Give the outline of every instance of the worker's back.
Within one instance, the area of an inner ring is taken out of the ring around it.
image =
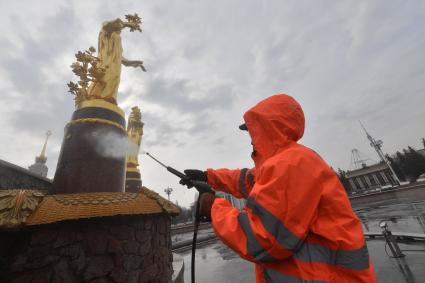
[[[282,163],[286,163],[290,160],[292,170],[299,171],[304,180],[294,180],[294,185],[301,189],[286,190],[292,186],[291,181],[284,184],[275,199],[287,199],[279,205],[267,206],[272,214],[280,218],[296,237],[304,238],[298,249],[294,252],[294,256],[275,263],[267,264],[257,268],[264,274],[264,266],[269,266],[304,279],[328,279],[324,282],[375,282],[375,278],[367,250],[361,222],[353,211],[347,195],[335,172],[313,151],[296,143],[292,143],[289,147],[265,162],[263,166],[267,167],[269,162],[275,167]],[[313,179],[317,182],[310,187],[311,182],[307,179]],[[286,211],[290,211],[291,218],[284,215]],[[253,191],[250,197],[255,198],[255,191]],[[314,216],[306,218],[306,215]],[[278,274],[274,274],[278,279]],[[307,233],[304,237],[303,233]]]

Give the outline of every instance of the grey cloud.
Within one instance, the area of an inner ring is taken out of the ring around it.
[[[181,133],[182,133],[183,129],[180,125],[176,125],[172,120],[156,113],[144,112],[143,115],[143,120],[145,124],[144,129],[143,145],[149,148],[156,146],[169,146],[177,143],[180,141],[175,137]]]
[[[219,138],[214,139],[213,143],[217,145],[221,145],[225,144],[225,137],[217,137]]]
[[[187,140],[193,141],[202,139],[212,134],[216,125],[214,121],[211,121],[209,117],[205,116],[204,117],[200,116],[192,117],[188,123],[189,124],[179,124],[174,121],[172,117],[168,117],[157,113],[143,112],[143,121],[145,122],[144,139],[143,144],[149,148],[153,146],[168,146],[177,145],[182,146],[187,144]]]
[[[11,117],[11,122],[14,127],[22,131],[38,135],[39,133],[49,129],[56,132],[61,132],[66,123],[69,121],[73,108],[73,104],[72,100],[59,97],[66,95],[60,92],[54,96],[48,102],[38,101],[40,102],[35,102],[39,96],[35,95],[27,100],[27,102],[22,104],[19,112],[20,113]]]
[[[214,109],[231,108],[236,99],[232,84],[226,83],[222,83],[209,89],[205,90],[195,85],[193,81],[186,78],[181,79],[173,78],[168,78],[158,75],[146,82],[146,91],[144,97],[147,101],[154,102],[177,110],[183,113],[196,113],[203,112]]]
[[[178,134],[188,134],[195,138],[200,137],[211,132],[215,128],[214,115],[215,110],[225,111],[229,109],[234,105],[236,98],[232,85],[228,84],[223,84],[213,87],[197,97],[191,98],[202,90],[192,84],[194,83],[187,79],[166,78],[159,76],[147,82],[145,94],[142,99],[163,106],[170,114],[175,111],[176,115],[184,115],[189,117],[186,124],[178,125],[174,122],[172,116],[163,116],[148,112],[144,116],[144,120],[153,127],[155,134],[153,135],[155,138],[151,140],[146,140],[147,145],[159,144],[166,145],[177,142],[174,137]],[[135,91],[129,90],[130,93]]]
[[[78,38],[77,34],[73,34],[72,31],[76,31],[80,28],[80,24],[76,21],[75,12],[71,7],[66,6],[59,9],[58,13],[46,19],[41,28],[43,32],[38,34],[32,34],[22,33],[16,34],[20,42],[17,46],[22,46],[22,50],[18,56],[11,57],[7,56],[1,60],[2,66],[5,66],[12,81],[19,91],[25,92],[29,91],[33,92],[43,88],[45,79],[40,71],[43,66],[49,68],[54,76],[54,71],[50,66],[53,61],[68,51],[69,44]],[[13,20],[21,30],[25,30],[25,19],[15,16]],[[10,53],[16,50],[9,50]],[[9,46],[14,49],[17,47]],[[64,30],[70,31],[64,33]]]
[[[49,129],[57,133],[62,133],[64,127],[71,114],[73,106],[71,95],[67,92],[66,81],[53,67],[53,61],[63,56],[68,50],[68,46],[76,37],[71,33],[63,33],[62,30],[74,30],[81,26],[75,19],[75,12],[70,6],[64,6],[58,10],[57,14],[47,18],[42,27],[43,32],[39,34],[19,34],[19,56],[6,56],[0,59],[1,66],[19,95],[15,100],[14,106],[19,108],[19,113],[10,117],[12,126],[20,131],[27,132],[34,136],[38,136]],[[14,22],[24,31],[24,19],[14,16]],[[60,139],[61,135],[52,136],[53,140]],[[16,48],[10,41],[7,48]],[[55,84],[52,79],[61,79]],[[72,77],[70,68],[68,77]],[[43,69],[48,73],[43,73]],[[10,53],[15,50],[9,50]]]

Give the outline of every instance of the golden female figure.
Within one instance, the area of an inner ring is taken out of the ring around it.
[[[97,64],[97,69],[103,69],[105,73],[101,78],[92,82],[88,90],[88,99],[102,99],[114,104],[116,104],[117,95],[121,72],[121,65],[135,67],[139,67],[144,71],[146,71],[142,61],[130,60],[125,59],[122,54],[123,52],[121,40],[121,30],[127,27],[132,31],[138,30],[141,31],[140,26],[140,18],[135,14],[134,16],[126,15],[127,21],[123,21],[119,18],[112,21],[105,22],[99,34],[98,44],[99,60]]]

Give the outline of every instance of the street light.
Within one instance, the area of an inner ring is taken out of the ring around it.
[[[170,194],[172,193],[173,189],[169,187],[165,189],[164,190],[164,191],[167,195],[168,197],[169,202],[170,200]]]

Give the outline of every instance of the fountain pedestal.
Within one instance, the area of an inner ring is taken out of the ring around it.
[[[81,106],[73,113],[71,121],[66,126],[61,150],[53,183],[53,194],[61,194],[85,192],[120,192],[124,191],[126,164],[126,158],[127,134],[125,130],[125,123],[124,112],[117,106],[103,100],[89,100],[83,102]]]

